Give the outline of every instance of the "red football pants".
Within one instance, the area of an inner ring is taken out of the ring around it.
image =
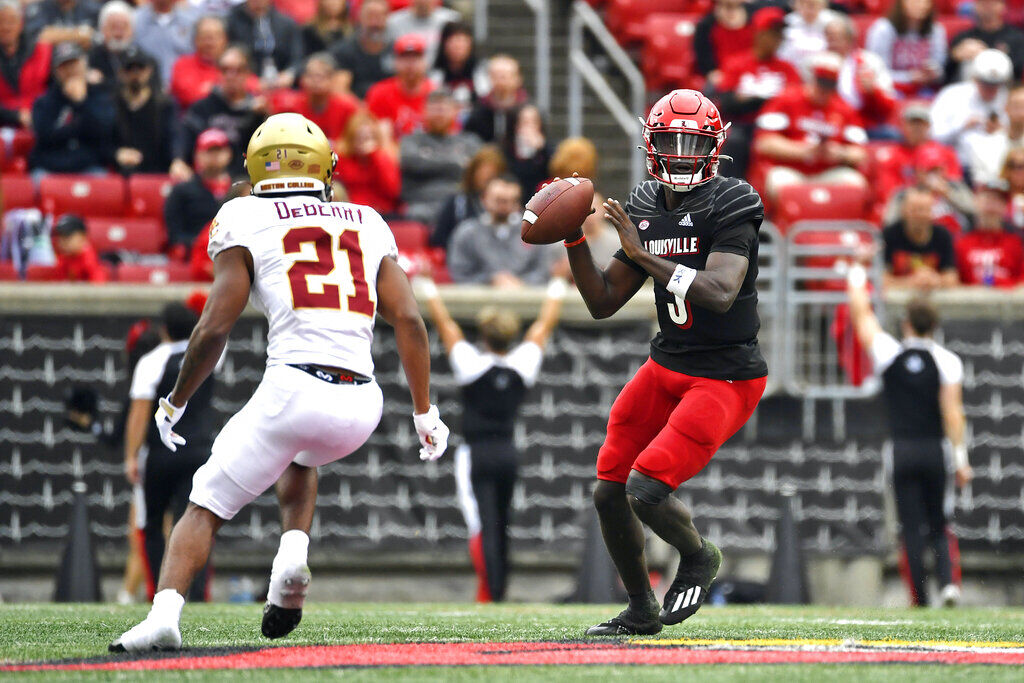
[[[631,468],[675,488],[700,472],[723,443],[744,425],[753,412],[765,389],[766,378],[730,381],[695,377],[669,370],[649,359],[621,391],[610,412],[607,435],[597,459],[597,479],[625,483]]]

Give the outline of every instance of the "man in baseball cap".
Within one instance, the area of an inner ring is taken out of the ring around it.
[[[208,128],[197,137],[194,156],[195,175],[186,182],[175,185],[168,196],[164,206],[164,214],[171,254],[185,259],[192,243],[206,225],[213,219],[231,188],[231,178],[228,170],[232,160],[232,145],[226,133],[218,128]]]
[[[366,98],[367,109],[378,118],[390,122],[396,139],[421,128],[427,96],[435,88],[427,76],[427,65],[424,55],[427,47],[424,38],[417,34],[407,34],[396,39],[394,45],[395,61],[395,75],[376,84],[368,91]]]
[[[977,136],[993,133],[1005,124],[1008,85],[1013,73],[1012,63],[1006,53],[993,49],[986,49],[977,55],[970,64],[970,80],[952,84],[942,89],[934,100],[931,110],[932,134],[936,140],[955,147],[962,163],[968,166],[970,162],[970,148]]]

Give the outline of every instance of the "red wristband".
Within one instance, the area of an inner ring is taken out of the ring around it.
[[[581,234],[579,237],[571,241],[565,240],[563,243],[566,248],[574,247],[579,245],[586,241],[586,237],[585,234]]]

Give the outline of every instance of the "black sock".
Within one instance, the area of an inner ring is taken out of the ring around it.
[[[641,613],[648,613],[652,611],[657,611],[658,607],[658,602],[652,589],[645,592],[628,595],[629,608],[633,611]]]
[[[700,547],[696,550],[690,553],[684,554],[680,553],[680,558],[681,562],[686,560],[695,559],[700,553],[704,551],[705,547],[705,540],[702,536],[700,539]]]

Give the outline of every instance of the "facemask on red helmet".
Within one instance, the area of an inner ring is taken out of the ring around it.
[[[710,180],[717,175],[721,150],[727,136],[728,125],[723,126],[717,109],[713,103],[699,92],[692,90],[677,90],[668,94],[655,104],[643,126],[648,171],[655,179],[676,191],[685,191]]]

